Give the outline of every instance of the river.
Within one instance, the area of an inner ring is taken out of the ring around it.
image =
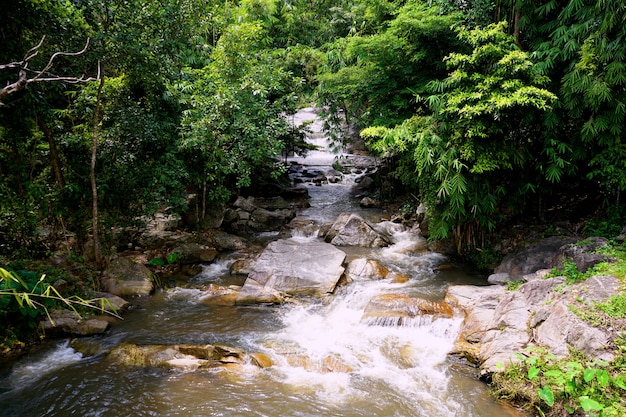
[[[386,293],[403,294],[440,301],[448,285],[465,284],[485,285],[485,277],[453,263],[442,255],[426,251],[424,239],[411,232],[396,233],[393,246],[380,249],[345,249],[348,259],[367,256],[409,276],[408,282],[356,281],[339,288],[330,300],[272,307],[211,306],[201,303],[199,286],[206,284],[242,285],[245,277],[229,275],[229,267],[239,254],[224,254],[183,286],[159,290],[153,296],[134,300],[136,306],[103,335],[81,339],[80,344],[92,354],[84,355],[73,349],[69,340],[52,341],[19,360],[0,364],[0,416],[7,416],[265,416],[312,416],[483,417],[520,417],[520,412],[492,400],[485,384],[477,380],[472,369],[448,356],[459,330],[460,318],[392,323],[366,324],[361,322],[364,308],[373,296]],[[120,365],[108,359],[105,352],[124,342],[139,344],[221,343],[248,351],[263,352],[271,358],[274,365],[263,369],[248,364],[237,372],[219,370],[188,372]],[[319,222],[332,221],[342,211],[355,211],[372,219],[381,214],[374,210],[363,211],[348,195],[356,175],[347,175],[342,183],[310,187],[311,207],[300,211],[299,216]],[[333,356],[350,368],[351,372],[319,372],[289,362],[288,356],[295,352],[314,361]],[[314,153],[297,162],[308,164],[311,169],[328,169],[333,159],[324,152]],[[313,117],[311,110],[305,110],[299,117]],[[299,236],[292,239],[310,240],[315,236]]]

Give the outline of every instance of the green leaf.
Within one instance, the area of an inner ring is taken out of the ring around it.
[[[581,405],[581,406],[585,412],[594,411],[600,411],[605,408],[604,407],[603,405],[587,396],[582,396],[578,398]]]
[[[583,378],[585,382],[589,383],[594,378],[596,374],[596,370],[594,369],[586,369],[583,373]]]
[[[528,379],[531,380],[538,376],[540,372],[540,369],[536,367],[531,367],[528,371]]]
[[[614,380],[613,381],[614,385],[622,389],[622,390],[626,390],[626,375],[624,374],[619,374],[621,375],[616,376]]]
[[[554,403],[554,395],[550,388],[546,386],[538,388],[538,392],[539,396],[547,405],[551,407]]]
[[[610,377],[609,373],[605,370],[599,370],[596,372],[596,376],[598,383],[601,387],[605,387],[609,384],[610,378]]]

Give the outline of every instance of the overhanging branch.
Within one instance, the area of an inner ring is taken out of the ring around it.
[[[15,69],[19,69],[17,80],[13,83],[9,83],[0,90],[0,102],[4,97],[26,88],[30,84],[40,82],[64,82],[74,84],[100,80],[101,76],[101,71],[100,64],[98,64],[98,72],[96,77],[87,77],[84,75],[80,77],[64,76],[55,75],[49,72],[53,65],[56,58],[60,56],[78,56],[83,54],[87,51],[90,41],[88,37],[85,45],[80,51],[74,52],[65,52],[61,51],[53,54],[44,68],[40,70],[35,70],[28,67],[30,61],[39,54],[39,48],[44,44],[45,36],[43,36],[38,44],[27,51],[24,57],[21,61],[12,62],[7,64],[0,64],[0,70]]]

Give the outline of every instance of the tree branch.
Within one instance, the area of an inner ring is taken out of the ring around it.
[[[56,58],[60,56],[78,56],[83,54],[87,51],[90,41],[88,37],[85,45],[80,51],[74,52],[56,52],[50,58],[46,66],[41,70],[35,70],[28,68],[29,63],[39,52],[39,48],[44,44],[45,36],[43,36],[38,44],[27,51],[24,57],[21,61],[12,62],[7,64],[0,64],[0,70],[13,69],[19,69],[18,78],[15,82],[9,83],[0,90],[0,103],[4,97],[26,88],[30,84],[38,82],[64,82],[74,84],[100,80],[101,76],[101,71],[100,64],[98,64],[98,72],[96,77],[87,77],[84,75],[80,77],[62,76],[57,76],[48,72],[52,67]]]

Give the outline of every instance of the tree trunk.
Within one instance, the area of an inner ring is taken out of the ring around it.
[[[520,38],[520,27],[521,9],[521,5],[516,5],[514,13],[513,26],[515,42],[519,49],[523,50]]]
[[[94,243],[94,253],[96,265],[101,266],[101,255],[99,238],[98,211],[98,199],[95,172],[97,151],[98,133],[99,115],[101,103],[101,96],[104,83],[104,77],[102,76],[98,87],[95,110],[94,109],[93,135],[90,170],[90,176],[92,192],[92,231]]]
[[[57,185],[61,188],[65,187],[64,177],[62,172],[61,163],[58,155],[55,138],[51,130],[45,121],[41,118],[40,114],[36,116],[37,123],[42,131],[46,137],[48,141],[49,147],[51,164],[54,172]]]

